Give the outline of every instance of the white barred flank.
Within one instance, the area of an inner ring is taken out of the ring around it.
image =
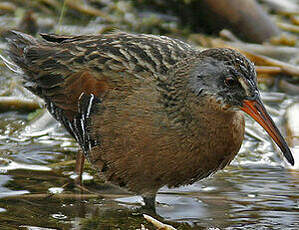
[[[90,117],[96,109],[95,107],[97,103],[100,103],[100,100],[96,98],[93,94],[88,95],[82,92],[79,98],[78,109],[78,113],[76,117],[71,120],[67,119],[64,115],[62,110],[54,105],[51,101],[47,103],[47,107],[49,111],[57,120],[61,122],[70,133],[76,140],[79,144],[83,151],[87,158],[92,148],[99,142],[91,137],[91,133],[89,129],[90,121]]]

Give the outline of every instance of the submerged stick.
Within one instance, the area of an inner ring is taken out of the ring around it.
[[[32,111],[37,109],[40,108],[40,104],[37,101],[23,98],[11,96],[4,96],[0,97],[0,111],[17,110],[19,110]]]
[[[70,199],[75,200],[90,199],[94,198],[107,199],[115,199],[120,198],[127,197],[130,195],[112,194],[102,194],[98,193],[90,194],[79,194],[81,193],[74,194],[62,194],[64,193],[56,194],[50,194],[47,193],[43,194],[32,194],[14,195],[0,198],[2,199],[0,200],[11,200],[26,199],[30,200],[39,199]]]

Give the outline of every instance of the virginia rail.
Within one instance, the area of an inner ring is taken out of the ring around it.
[[[24,74],[25,87],[37,95],[43,98],[50,113],[61,123],[80,145],[85,156],[99,171],[109,181],[143,196],[146,206],[155,207],[155,195],[158,189],[165,185],[171,187],[189,184],[206,177],[229,164],[239,151],[244,137],[244,118],[241,109],[255,119],[268,133],[278,145],[289,163],[294,164],[294,160],[287,144],[262,104],[257,86],[255,69],[253,64],[238,52],[230,49],[209,49],[201,51],[181,41],[162,36],[131,34],[120,32],[104,35],[80,36],[62,36],[42,34],[41,41],[23,33],[12,31],[9,36],[10,56],[14,63],[21,68]]]

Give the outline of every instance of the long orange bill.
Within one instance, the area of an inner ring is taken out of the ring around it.
[[[268,133],[276,143],[278,145],[282,152],[285,157],[291,165],[294,165],[294,159],[290,150],[286,142],[270,116],[266,110],[263,104],[259,98],[260,97],[257,97],[253,100],[244,100],[241,109],[248,114],[262,126]]]

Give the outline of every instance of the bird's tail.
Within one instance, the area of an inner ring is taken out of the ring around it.
[[[29,35],[14,31],[10,31],[6,37],[9,44],[9,49],[8,54],[12,62],[2,58],[8,67],[13,70],[20,69],[25,73],[22,76],[24,80],[24,86],[32,92],[45,100],[47,108],[54,117],[65,126],[65,127],[80,144],[85,154],[89,154],[90,149],[96,145],[97,140],[92,138],[88,128],[90,124],[90,115],[96,111],[96,105],[102,102],[95,96],[100,90],[97,88],[99,84],[97,80],[93,75],[88,72],[84,71],[73,72],[69,71],[67,66],[60,63],[73,57],[72,53],[62,49],[59,43],[68,38],[49,35],[41,35],[45,40],[39,41]]]
[[[4,35],[8,42],[9,47],[8,54],[8,55],[12,61],[12,62],[2,56],[1,57],[1,58],[7,66],[10,69],[14,72],[18,73],[22,73],[25,72],[26,74],[30,74],[30,67],[28,61],[27,63],[26,54],[26,50],[32,46],[37,45],[37,43],[36,39],[29,35],[16,31],[11,30],[13,31],[9,31]]]
[[[51,81],[51,79],[48,74],[44,72],[43,68],[41,68],[42,65],[41,60],[51,57],[52,53],[55,53],[55,47],[46,46],[46,45],[43,41],[39,41],[33,37],[29,35],[16,31],[9,31],[3,35],[8,42],[8,49],[6,53],[8,54],[8,59],[2,56],[0,57],[4,62],[8,68],[17,73],[21,74],[24,81],[24,86],[32,92],[40,97],[44,98],[42,91],[42,87],[46,87],[51,88],[55,82]],[[63,82],[63,78],[59,76],[59,81]]]
[[[3,54],[0,54],[0,58],[7,67],[12,71],[18,74],[23,74],[24,72],[22,69],[23,63],[22,65],[24,58],[24,51],[25,47],[31,44],[34,39],[33,38],[28,36],[23,36],[26,35],[16,31],[9,31],[3,34],[3,36],[8,40],[9,44],[9,49],[7,50],[3,50]],[[15,41],[21,41],[19,42],[13,42]],[[21,66],[18,65],[20,62]],[[8,57],[4,56],[9,56],[9,59]]]

